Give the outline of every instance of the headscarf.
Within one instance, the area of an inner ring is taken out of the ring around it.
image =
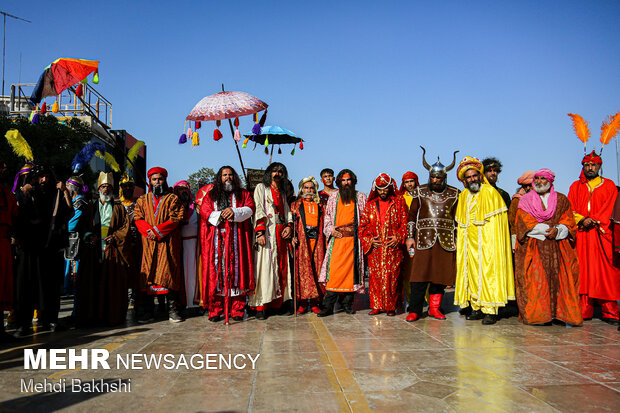
[[[14,194],[17,190],[18,188],[19,179],[22,175],[26,175],[31,172],[35,164],[31,162],[27,161],[25,165],[19,170],[15,177],[13,186],[12,191]]]
[[[397,187],[396,181],[386,173],[382,173],[377,176],[373,182],[373,185],[367,201],[370,202],[375,199],[379,197],[377,189],[385,189],[391,186],[395,195],[396,195]]]
[[[517,184],[521,186],[526,185],[530,185],[533,183],[535,171],[529,170],[523,173],[517,180]],[[519,190],[513,195],[512,199],[520,199],[523,195],[527,194],[523,188],[519,188]]]
[[[406,192],[404,185],[405,180],[409,180],[413,179],[415,182],[416,187],[419,186],[419,182],[418,177],[414,172],[408,171],[402,176],[401,185],[399,189],[399,190],[401,194]]]
[[[556,175],[550,170],[546,168],[540,170],[535,172],[534,177],[543,177],[547,179],[551,185],[549,192],[549,196],[547,200],[547,209],[543,209],[543,205],[539,194],[534,189],[522,196],[519,202],[518,208],[523,210],[530,215],[540,223],[548,220],[554,216],[557,205],[557,193],[554,189],[553,183]]]
[[[300,181],[298,186],[299,190],[298,197],[303,198],[303,185],[308,182],[312,182],[315,188],[315,193],[313,199],[313,200],[316,204],[320,203],[320,198],[318,194],[318,191],[319,185],[314,176],[309,176],[305,178],[304,178]]]
[[[164,176],[164,178],[167,178],[168,177],[168,173],[166,169],[162,167],[154,167],[150,169],[149,169],[147,173],[148,180],[149,179],[150,179],[152,175],[156,174],[160,174]]]
[[[195,206],[194,201],[194,197],[192,193],[190,184],[185,180],[181,180],[174,184],[173,188],[173,192],[176,196],[177,195],[176,190],[177,187],[184,187],[188,189],[190,193],[190,201],[187,209],[188,215],[186,216],[190,217],[193,215]],[[162,173],[160,172],[154,172],[157,173]]]

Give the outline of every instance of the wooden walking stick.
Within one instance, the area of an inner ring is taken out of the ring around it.
[[[293,308],[295,319],[297,316],[297,309],[296,286],[296,255],[295,251],[297,246],[293,243],[292,253],[293,257],[293,267],[291,285],[291,291],[293,295]],[[296,234],[296,230],[297,214],[292,214],[293,219],[292,232],[292,239],[295,240]],[[297,239],[297,244],[299,241]],[[303,208],[303,203],[302,206]]]

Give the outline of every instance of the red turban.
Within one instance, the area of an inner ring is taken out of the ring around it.
[[[589,162],[597,164],[602,164],[603,162],[601,157],[595,153],[594,149],[590,154],[584,156],[582,160],[582,165]]]
[[[401,185],[399,189],[400,192],[403,193],[405,192],[404,186],[404,182],[407,180],[411,180],[411,179],[415,180],[415,183],[416,187],[419,186],[419,182],[418,177],[414,172],[408,171],[402,176],[402,178]]]
[[[369,202],[378,197],[377,189],[385,189],[391,186],[394,194],[396,195],[397,185],[394,179],[385,173],[380,173],[377,177],[373,182],[371,193],[369,195],[367,202]]]
[[[154,167],[150,169],[149,169],[147,173],[147,177],[150,179],[152,175],[156,174],[160,174],[164,176],[164,178],[167,178],[168,177],[168,173],[166,169],[161,167]]]

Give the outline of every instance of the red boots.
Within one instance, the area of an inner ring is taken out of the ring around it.
[[[442,298],[442,294],[433,294],[429,296],[429,307],[428,314],[432,317],[439,320],[445,320],[446,318],[439,309],[441,304]]]

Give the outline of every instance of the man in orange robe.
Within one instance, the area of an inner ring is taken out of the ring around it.
[[[137,201],[134,212],[135,225],[142,236],[142,243],[143,249],[141,271],[142,285],[148,284],[148,293],[151,298],[156,294],[168,293],[168,305],[169,321],[174,322],[184,321],[179,313],[179,292],[181,288],[182,276],[181,254],[182,248],[182,241],[179,226],[184,217],[184,208],[178,197],[170,192],[166,181],[168,174],[165,168],[153,167],[147,173],[149,182],[150,192],[141,196]],[[145,315],[138,321],[145,322],[152,320],[151,304],[146,310]]]
[[[620,300],[620,270],[613,266],[613,256],[612,233],[610,226],[613,207],[618,194],[615,184],[610,180],[599,176],[599,172],[602,165],[602,158],[593,151],[582,159],[583,168],[579,180],[572,184],[569,191],[568,198],[572,207],[578,227],[577,238],[577,250],[580,268],[580,284],[581,308],[583,319],[588,320],[593,317],[594,305],[595,300],[599,301],[602,309],[602,320],[614,325],[620,325],[620,315],[617,300]]]
[[[368,315],[376,315],[384,311],[390,316],[395,316],[398,303],[402,293],[402,284],[399,279],[399,271],[403,256],[402,246],[406,237],[408,209],[404,198],[396,193],[397,188],[396,183],[388,174],[382,173],[374,180],[373,187],[360,220],[359,232],[364,254],[367,256],[369,269],[369,294],[371,310]]]
[[[299,199],[292,203],[291,210],[295,227],[295,237],[292,242],[295,247],[295,291],[298,304],[297,314],[306,313],[309,305],[314,313],[320,313],[319,304],[325,294],[325,285],[318,282],[318,279],[325,253],[325,237],[322,231],[324,220],[324,209],[318,193],[318,183],[312,175],[299,182]]]
[[[317,316],[322,317],[333,315],[333,307],[341,294],[344,311],[354,315],[353,304],[355,292],[364,294],[364,265],[363,252],[358,234],[358,229],[360,218],[366,203],[366,195],[356,190],[357,177],[350,169],[344,169],[338,174],[336,181],[339,191],[331,194],[327,203],[323,231],[328,238],[326,255],[322,267],[319,281],[326,284],[327,292],[323,301],[323,309]]]
[[[556,319],[577,327],[583,323],[579,303],[579,264],[574,245],[577,228],[570,203],[565,195],[556,192],[553,187],[554,173],[548,169],[542,169],[534,173],[534,190],[527,193],[520,198],[514,226],[517,239],[515,257],[516,296],[521,320],[526,324],[544,324]]]

